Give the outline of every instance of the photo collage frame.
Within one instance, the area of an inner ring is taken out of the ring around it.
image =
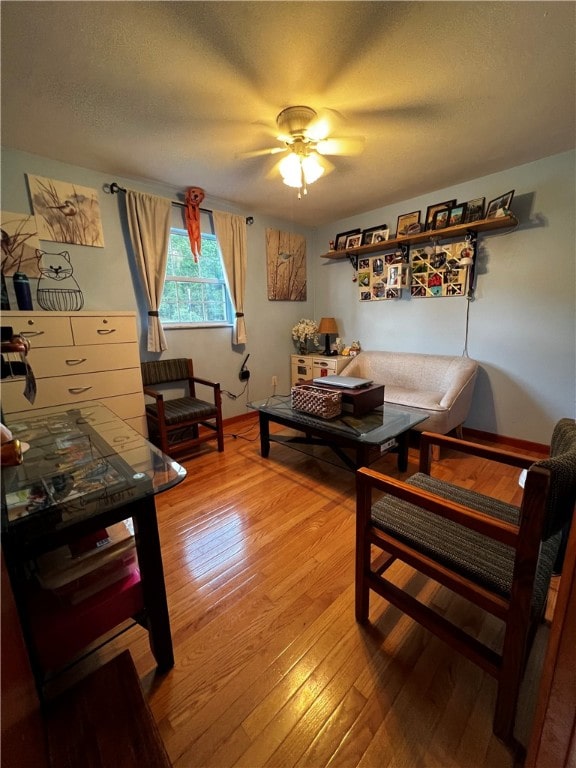
[[[411,267],[410,290],[410,296],[416,298],[465,296],[469,286],[469,267],[474,257],[473,247],[467,240],[450,244],[411,249],[410,259]]]
[[[408,287],[408,263],[407,254],[400,249],[387,253],[359,258],[357,277],[360,301],[378,301],[396,299],[400,298],[402,294],[402,289]]]

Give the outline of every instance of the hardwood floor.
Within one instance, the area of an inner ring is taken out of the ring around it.
[[[371,598],[371,626],[361,629],[354,620],[354,475],[284,446],[272,444],[270,459],[260,458],[257,426],[240,439],[227,438],[224,454],[208,448],[185,463],[189,475],[181,485],[158,497],[158,513],[176,661],[174,669],[164,677],[156,676],[145,633],[136,626],[85,662],[86,669],[128,647],[132,655],[171,760],[177,768],[287,766],[338,766],[366,768],[437,766],[444,768],[512,768],[514,758],[492,734],[491,725],[496,686],[494,680],[381,599]],[[457,616],[466,628],[498,643],[501,625],[404,566],[395,566],[398,578],[448,616]],[[437,474],[518,502],[517,470],[492,472],[485,461],[444,454],[435,466]],[[377,468],[398,477],[395,455],[380,458]],[[417,470],[417,451],[410,448],[408,475]]]

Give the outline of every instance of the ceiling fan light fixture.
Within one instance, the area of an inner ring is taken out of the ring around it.
[[[285,185],[298,189],[298,199],[307,194],[307,186],[315,182],[324,174],[331,172],[335,167],[325,155],[358,155],[364,150],[365,137],[336,137],[330,136],[339,121],[343,119],[335,110],[324,108],[317,112],[309,106],[300,105],[284,108],[277,116],[276,120],[279,133],[275,137],[283,144],[283,148],[273,147],[242,154],[246,157],[255,157],[282,152],[284,157],[267,176],[270,178],[279,172]]]
[[[281,160],[279,166],[279,170],[285,184],[292,187],[300,188],[302,185],[302,167],[299,156],[291,152]]]
[[[324,174],[324,168],[320,163],[316,154],[314,153],[306,156],[301,160],[302,168],[305,180],[307,184],[312,184]]]
[[[316,153],[301,154],[293,150],[279,163],[279,171],[282,176],[284,184],[299,189],[299,198],[302,192],[307,195],[307,186],[313,183],[323,175],[325,169],[320,163]]]
[[[302,135],[310,123],[316,116],[316,111],[309,107],[305,106],[295,106],[293,107],[288,107],[281,112],[277,117],[277,124],[281,134],[291,136]]]

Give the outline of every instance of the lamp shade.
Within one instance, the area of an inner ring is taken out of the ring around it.
[[[318,332],[322,334],[338,334],[338,329],[337,324],[335,318],[331,317],[322,317],[319,324]]]
[[[330,335],[338,335],[338,329],[336,321],[333,317],[323,317],[320,321],[318,329],[318,333],[325,334],[325,349],[323,354],[326,355],[337,354],[331,352],[330,345]]]

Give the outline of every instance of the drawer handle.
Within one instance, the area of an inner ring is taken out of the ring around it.
[[[83,358],[79,359],[67,359],[66,362],[67,365],[72,366],[78,365],[86,361],[86,358]]]
[[[34,337],[42,335],[46,332],[43,331],[22,331],[20,334],[26,338],[30,337]]]
[[[101,335],[107,335],[115,332],[116,329],[97,329],[97,333]]]
[[[87,386],[85,387],[69,388],[68,390],[70,394],[79,394],[87,391],[93,387],[91,386]]]

